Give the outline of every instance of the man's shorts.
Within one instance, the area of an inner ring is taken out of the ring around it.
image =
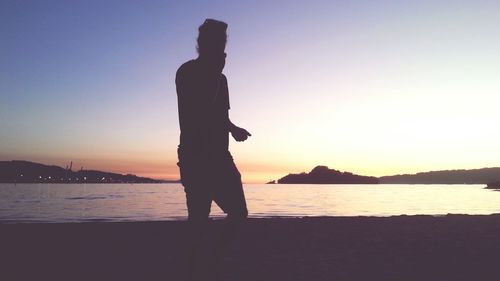
[[[229,152],[227,157],[212,162],[208,165],[184,165],[182,160],[178,163],[181,174],[181,181],[184,187],[186,194],[189,220],[198,219],[207,219],[210,213],[212,200],[226,213],[230,216],[242,217],[246,217],[248,213],[240,174]]]

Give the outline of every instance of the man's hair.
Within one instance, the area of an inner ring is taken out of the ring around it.
[[[209,53],[212,51],[217,50],[224,47],[227,41],[227,36],[226,31],[228,26],[227,23],[213,19],[206,19],[203,24],[199,28],[199,34],[197,40],[197,49],[198,53]]]

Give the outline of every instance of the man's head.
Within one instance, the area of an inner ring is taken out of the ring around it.
[[[203,24],[199,28],[199,35],[197,41],[197,50],[201,58],[212,61],[215,63],[221,65],[221,71],[224,66],[225,62],[225,48],[227,40],[227,36],[226,32],[228,25],[224,22],[212,19],[206,19]]]

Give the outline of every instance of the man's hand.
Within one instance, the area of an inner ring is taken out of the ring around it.
[[[246,130],[242,128],[234,126],[230,131],[234,139],[239,142],[245,141],[251,134]]]

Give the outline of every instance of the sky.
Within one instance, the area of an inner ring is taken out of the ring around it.
[[[231,140],[230,149],[246,183],[260,183],[292,173],[307,171],[318,165],[365,175],[377,176],[435,170],[500,166],[500,116],[497,112],[500,101],[500,2],[496,1],[232,1],[82,1],[17,1],[0,1],[0,160],[20,159],[64,166],[73,160],[74,166],[167,179],[178,179],[176,150],[179,140],[175,72],[182,63],[196,57],[197,28],[208,17],[228,22],[227,62],[224,72],[228,78],[231,105],[230,118],[237,125],[245,128],[253,135],[243,144]]]

